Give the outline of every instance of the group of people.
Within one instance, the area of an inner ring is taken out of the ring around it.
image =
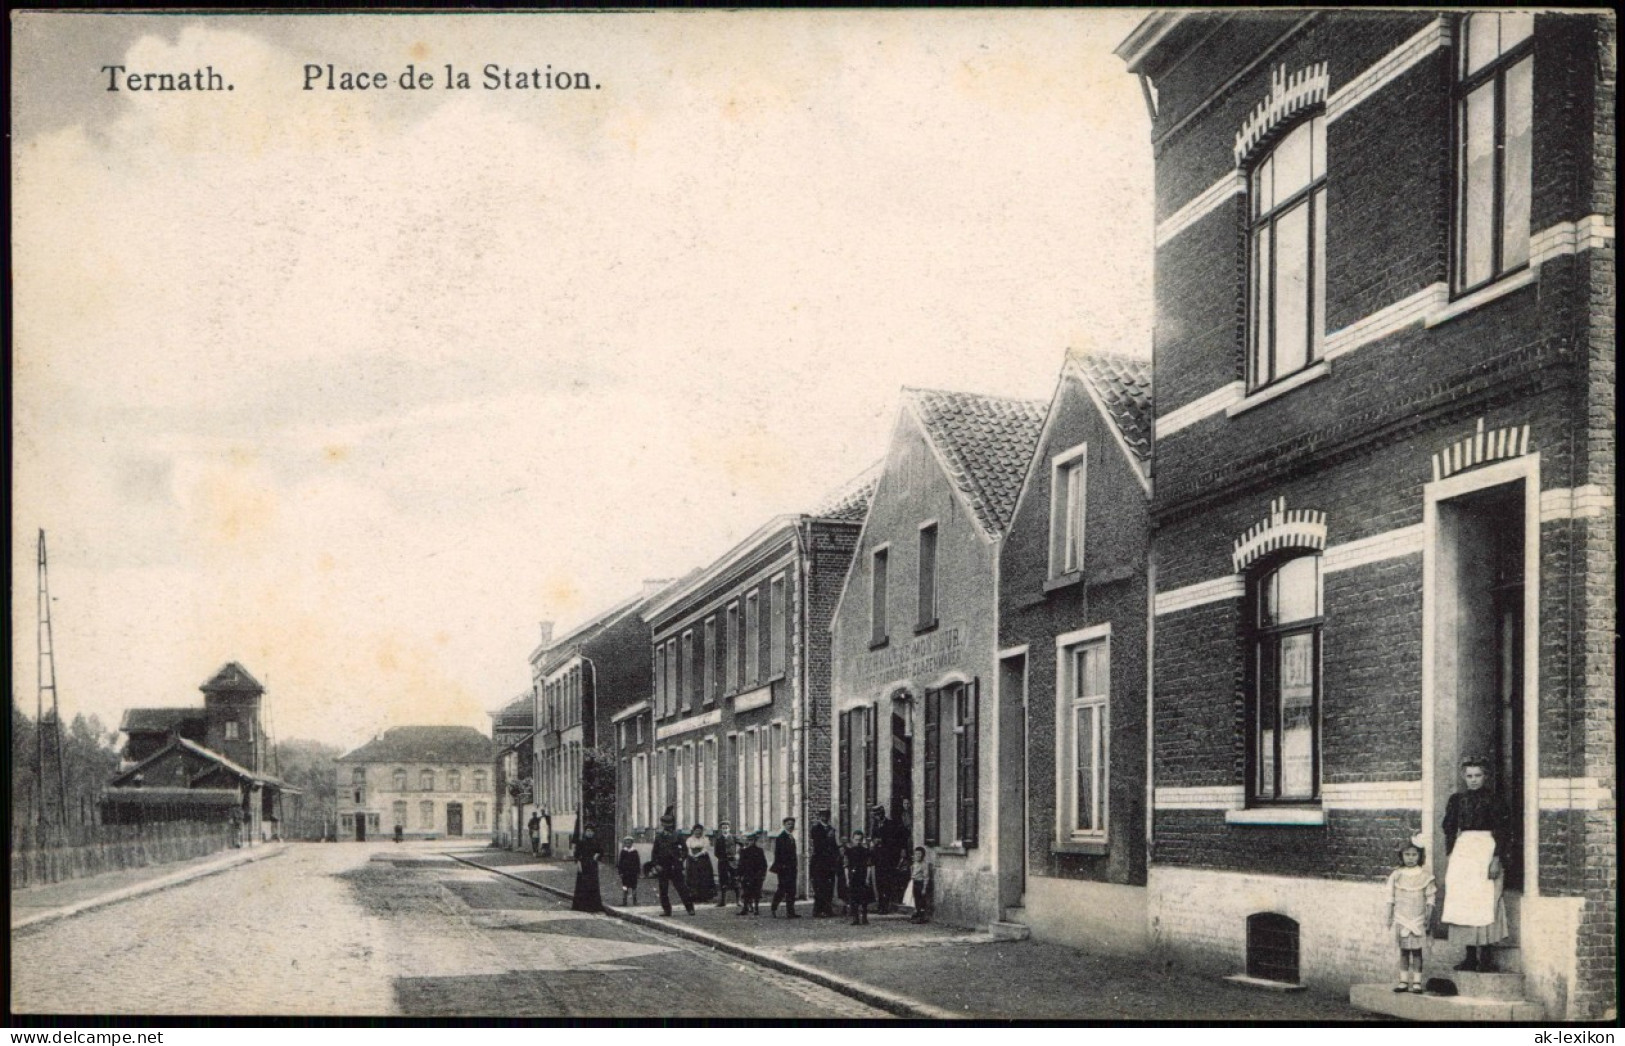
[[[1464,946],[1465,957],[1454,969],[1464,972],[1494,972],[1493,947],[1509,935],[1504,902],[1505,873],[1504,858],[1509,857],[1512,823],[1505,801],[1487,786],[1488,770],[1483,760],[1467,759],[1461,766],[1464,789],[1450,796],[1442,823],[1448,859],[1439,925],[1450,941]],[[1424,951],[1432,935],[1439,890],[1438,882],[1424,866],[1425,851],[1418,836],[1399,849],[1400,863],[1388,877],[1387,921],[1394,933],[1400,954],[1395,992],[1420,994],[1425,991],[1423,977]]]
[[[887,818],[883,808],[875,808],[870,835],[855,830],[850,837],[841,837],[831,825],[828,810],[820,813],[811,830],[812,851],[809,864],[816,917],[835,917],[835,901],[840,900],[854,925],[867,924],[871,905],[881,915],[908,903],[913,909],[912,922],[928,922],[934,885],[933,869],[923,846],[909,850],[909,831],[900,818]]]
[[[764,832],[758,831],[737,838],[726,821],[708,836],[704,825],[695,824],[687,836],[678,834],[675,815],[669,808],[661,819],[661,830],[655,836],[651,858],[645,863],[630,836],[625,838],[615,866],[622,886],[622,905],[635,904],[639,881],[646,875],[657,879],[658,900],[665,916],[674,914],[670,895],[674,890],[688,915],[695,914],[695,904],[715,902],[717,907],[727,906],[730,891],[740,906],[739,915],[759,914],[759,904],[768,871],[779,877],[770,910],[775,917],[781,902],[786,905],[788,918],[800,918],[795,909],[797,862],[794,818],[785,818],[782,831],[772,839],[773,860],[770,865],[762,845]]]

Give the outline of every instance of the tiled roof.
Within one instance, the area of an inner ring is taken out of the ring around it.
[[[261,684],[237,662],[233,661],[223,666],[211,679],[199,688],[205,692],[220,691],[263,692]]]
[[[877,487],[884,464],[882,460],[873,465],[826,496],[811,514],[818,518],[862,523],[865,519],[870,501]]]
[[[205,710],[199,707],[179,708],[126,708],[120,729],[128,733],[165,733],[178,729],[188,720],[196,720],[201,724],[205,717]]]
[[[338,762],[398,762],[471,763],[490,763],[493,757],[491,740],[473,728],[457,726],[406,726],[389,729],[381,736],[341,757]]]
[[[968,501],[980,526],[991,536],[999,536],[1008,525],[1042,427],[1047,406],[1045,401],[1017,399],[935,390],[904,389],[904,395],[926,433],[943,458],[952,480]]]
[[[1068,361],[1093,390],[1105,407],[1110,420],[1142,466],[1150,461],[1153,413],[1151,361],[1135,357],[1096,351],[1069,350]]]

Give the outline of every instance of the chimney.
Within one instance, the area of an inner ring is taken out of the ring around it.
[[[540,622],[540,645],[545,648],[552,643],[554,628],[554,622],[550,620],[545,620]]]

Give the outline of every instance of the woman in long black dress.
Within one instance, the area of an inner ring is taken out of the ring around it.
[[[685,880],[692,899],[696,904],[709,901],[716,896],[716,881],[709,843],[702,824],[695,824],[685,846]]]
[[[872,853],[865,843],[864,832],[854,831],[852,841],[845,851],[848,903],[853,915],[852,925],[868,924],[868,905],[874,901],[874,889],[872,879]]]
[[[603,911],[598,863],[600,847],[593,828],[589,825],[583,827],[579,815],[576,829],[572,831],[573,854],[578,870],[572,900],[572,910],[588,912],[599,912]]]

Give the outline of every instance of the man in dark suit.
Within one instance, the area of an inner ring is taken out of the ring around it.
[[[811,840],[810,871],[814,902],[813,916],[817,918],[833,916],[833,900],[841,856],[834,830],[829,824],[830,812],[826,810],[818,812],[810,832]]]
[[[652,857],[658,879],[658,895],[663,915],[672,916],[672,908],[669,897],[669,888],[674,886],[688,915],[695,915],[695,909],[685,883],[684,866],[684,840],[676,831],[676,819],[674,811],[669,806],[661,820],[661,831],[655,836]]]
[[[791,817],[783,819],[783,828],[774,841],[774,861],[770,869],[777,877],[777,885],[770,907],[770,915],[776,916],[780,901],[785,900],[787,907],[787,918],[800,918],[795,909],[797,886],[798,864],[797,846],[794,835],[795,819]]]

